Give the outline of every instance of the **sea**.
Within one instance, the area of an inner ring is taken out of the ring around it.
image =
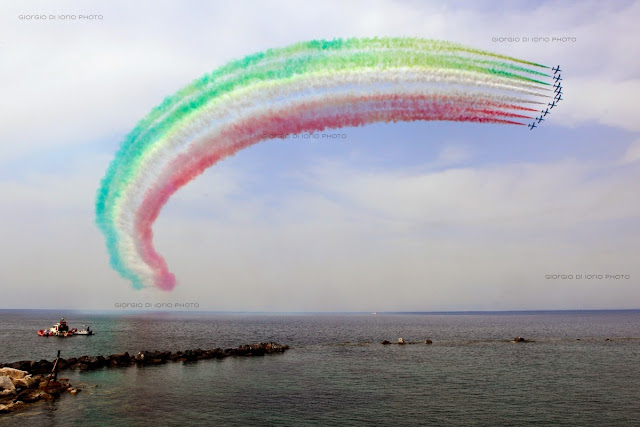
[[[39,402],[20,412],[0,416],[0,426],[370,426],[640,426],[640,311],[557,311],[547,312],[276,314],[187,312],[150,312],[128,313],[15,310],[0,310],[0,362],[53,359],[59,349],[64,358],[151,350],[177,350],[237,347],[243,344],[272,341],[291,346],[287,352],[259,357],[232,357],[186,364],[179,362],[155,366],[102,369],[90,372],[64,371],[61,375],[83,391],[49,402]],[[97,335],[66,338],[38,337],[36,331],[50,326],[64,316],[72,327],[90,325]],[[416,345],[381,345],[382,340],[397,342],[399,337]],[[516,335],[531,341],[524,343],[510,342]]]

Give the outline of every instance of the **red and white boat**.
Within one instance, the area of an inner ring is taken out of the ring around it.
[[[55,324],[51,328],[47,329],[38,330],[38,336],[50,336],[67,337],[75,335],[77,333],[77,329],[70,329],[66,322],[67,321],[62,317],[61,321]]]

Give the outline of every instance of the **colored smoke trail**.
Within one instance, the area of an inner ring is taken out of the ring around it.
[[[166,99],[138,124],[126,138],[109,167],[99,189],[96,204],[97,224],[105,236],[112,266],[136,288],[153,286],[170,291],[175,285],[175,279],[162,256],[154,249],[152,227],[162,208],[174,193],[214,164],[244,148],[276,135],[316,132],[348,126],[360,126],[377,122],[435,120],[522,125],[550,94],[542,65],[444,42],[402,38],[378,38],[307,42],[280,49],[274,49],[232,62],[197,80]]]

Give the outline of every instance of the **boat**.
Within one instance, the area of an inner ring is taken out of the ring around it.
[[[83,328],[79,330],[74,334],[76,335],[89,336],[94,334],[93,330],[88,326],[83,325]]]
[[[63,317],[58,323],[54,324],[52,328],[46,329],[38,330],[38,335],[47,337],[50,336],[67,337],[72,336],[77,333],[77,329],[70,329],[66,322],[66,321]]]

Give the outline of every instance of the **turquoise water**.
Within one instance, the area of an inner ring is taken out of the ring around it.
[[[640,311],[453,314],[245,315],[194,313],[119,315],[75,313],[0,311],[0,362],[53,357],[59,347],[65,357],[145,350],[184,350],[192,348],[230,347],[260,341],[274,341],[293,346],[286,354],[254,358],[232,358],[202,361],[193,364],[171,363],[159,366],[104,369],[92,372],[65,371],[62,376],[85,387],[79,395],[66,395],[56,402],[42,402],[21,413],[0,416],[0,425],[87,426],[280,425],[284,426],[315,425],[638,425],[640,414]],[[72,326],[90,324],[98,335],[63,339],[37,337],[35,330],[49,325],[64,313]],[[432,345],[418,344],[381,346],[381,340],[396,341],[399,336],[411,341],[434,340]],[[508,342],[513,336],[523,336],[535,342],[519,344]]]

